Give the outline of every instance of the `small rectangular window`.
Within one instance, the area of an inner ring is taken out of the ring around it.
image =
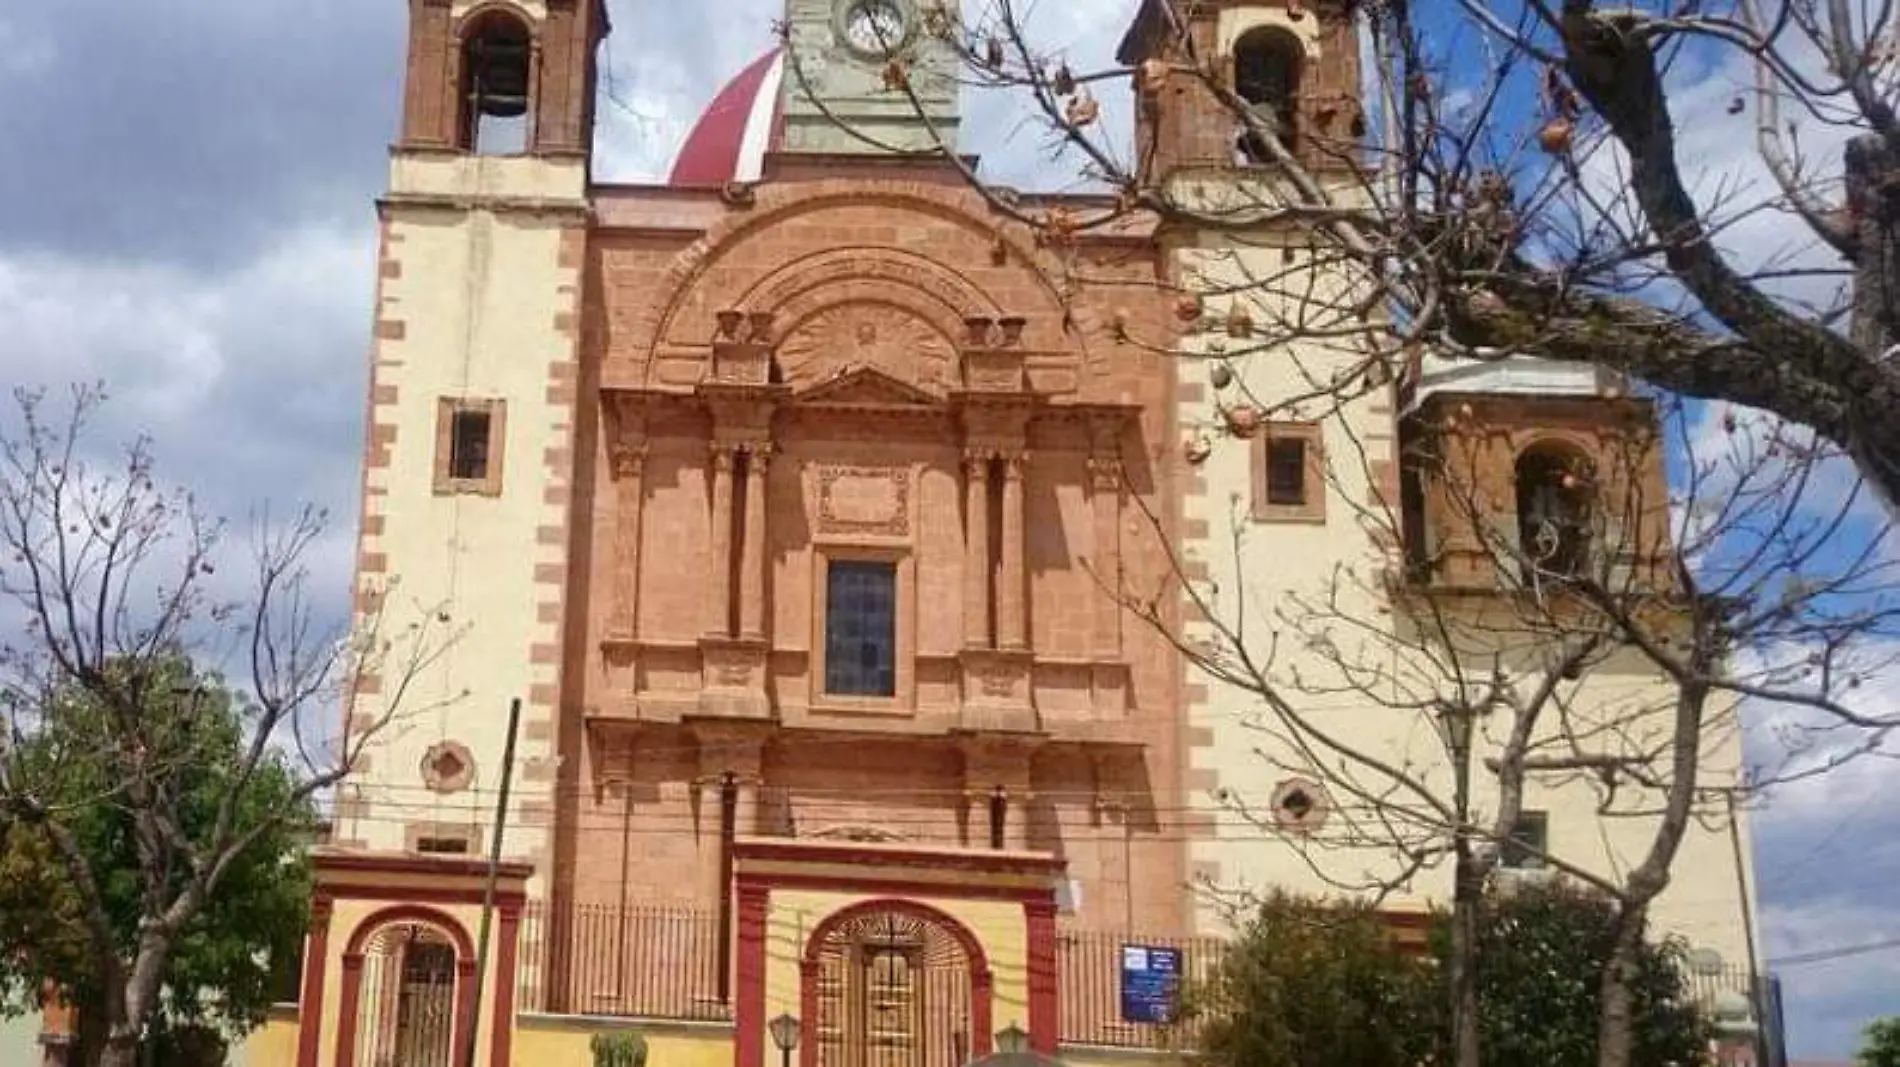
[[[434,491],[444,495],[469,493],[491,496],[499,495],[501,490],[506,409],[504,400],[482,398],[440,398],[439,403],[434,470]]]
[[[1547,850],[1548,817],[1546,811],[1526,810],[1521,812],[1508,840],[1504,845],[1501,856],[1501,866],[1514,869],[1541,869],[1544,865],[1543,855]]]
[[[896,692],[896,563],[858,560],[832,560],[827,569],[825,690],[829,695],[891,698]]]
[[[1276,506],[1302,506],[1308,501],[1306,443],[1302,438],[1283,437],[1270,439],[1267,444],[1267,499],[1269,504]]]
[[[1326,492],[1321,473],[1324,469],[1321,425],[1315,422],[1273,421],[1263,426],[1252,447],[1252,519],[1261,522],[1325,523]]]
[[[457,410],[452,417],[450,467],[450,477],[459,480],[479,480],[487,477],[489,441],[491,426],[491,416],[487,410]]]
[[[465,855],[470,853],[469,842],[465,837],[447,837],[425,836],[417,839],[415,851],[426,854],[447,855]]]

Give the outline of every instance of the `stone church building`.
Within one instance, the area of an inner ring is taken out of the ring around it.
[[[1305,884],[1261,836],[1222,824],[1213,791],[1252,788],[1231,698],[1190,673],[1171,638],[1190,622],[1180,583],[1204,577],[1230,497],[1254,497],[1263,568],[1372,551],[1317,466],[1334,423],[1276,424],[1254,444],[1196,454],[1195,429],[1221,417],[1180,291],[1217,244],[1137,217],[1058,238],[1018,220],[1098,213],[1107,202],[1031,194],[994,208],[944,158],[900,151],[957,143],[956,59],[928,33],[919,0],[787,0],[787,45],[742,70],[702,115],[666,183],[634,186],[591,181],[597,48],[609,28],[602,0],[411,0],[406,86],[382,219],[358,563],[358,610],[398,647],[414,622],[443,641],[424,659],[391,654],[353,697],[347,728],[370,739],[338,801],[332,841],[318,853],[319,887],[297,1010],[252,1040],[252,1061],[312,1067],[444,1067],[473,1042],[481,1064],[583,1065],[593,1035],[636,1027],[659,1065],[951,1067],[1016,1044],[1078,1062],[1161,1052],[1163,1030],[1125,1003],[1130,971],[1205,965],[1218,925],[1189,889],[1200,879]],[[1266,30],[1313,100],[1356,93],[1359,52],[1342,9],[1229,0],[1196,7],[1194,31],[1224,55]],[[1243,166],[1210,98],[1171,89],[1137,109],[1156,166],[1218,174]],[[1343,416],[1391,449],[1399,420],[1390,389]],[[1128,58],[1157,47],[1152,1],[1129,8]],[[1550,380],[1538,386],[1589,419],[1595,384]],[[894,49],[907,50],[918,108],[885,89]],[[499,827],[501,861],[491,888],[486,857]],[[1159,628],[1124,607],[1149,604]]]

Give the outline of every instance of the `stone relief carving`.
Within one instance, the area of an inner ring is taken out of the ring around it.
[[[420,771],[425,784],[431,791],[439,793],[453,793],[467,788],[472,781],[476,765],[472,753],[465,745],[454,741],[442,741],[431,746],[422,757]]]
[[[805,836],[813,839],[830,840],[838,840],[861,843],[901,842],[906,838],[895,832],[876,827],[856,824],[846,824],[824,828]]]
[[[910,532],[911,473],[907,468],[831,465],[818,468],[815,481],[817,527],[820,534],[907,537]]]
[[[898,381],[909,383],[938,395],[952,384],[955,354],[950,342],[924,321],[894,306],[868,303],[834,305],[803,320],[787,335],[778,347],[778,358],[787,380],[795,389],[842,375],[857,367],[872,367]]]

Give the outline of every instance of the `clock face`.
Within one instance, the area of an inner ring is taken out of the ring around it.
[[[903,41],[907,32],[905,13],[897,0],[855,0],[845,12],[842,23],[845,39],[852,48],[865,54],[881,56],[894,52]]]

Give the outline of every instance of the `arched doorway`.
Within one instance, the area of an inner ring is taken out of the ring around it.
[[[355,1033],[342,1035],[354,1045],[351,1062],[362,1067],[453,1067],[463,973],[459,935],[427,921],[406,921],[381,925],[362,942],[360,958],[360,984],[356,992]]]
[[[989,1018],[989,972],[973,937],[953,921],[921,906],[892,902],[853,909],[822,924],[808,947],[804,975],[806,999],[816,1024],[808,1067],[959,1067],[988,1048],[976,1045],[978,1034],[986,1034]]]

